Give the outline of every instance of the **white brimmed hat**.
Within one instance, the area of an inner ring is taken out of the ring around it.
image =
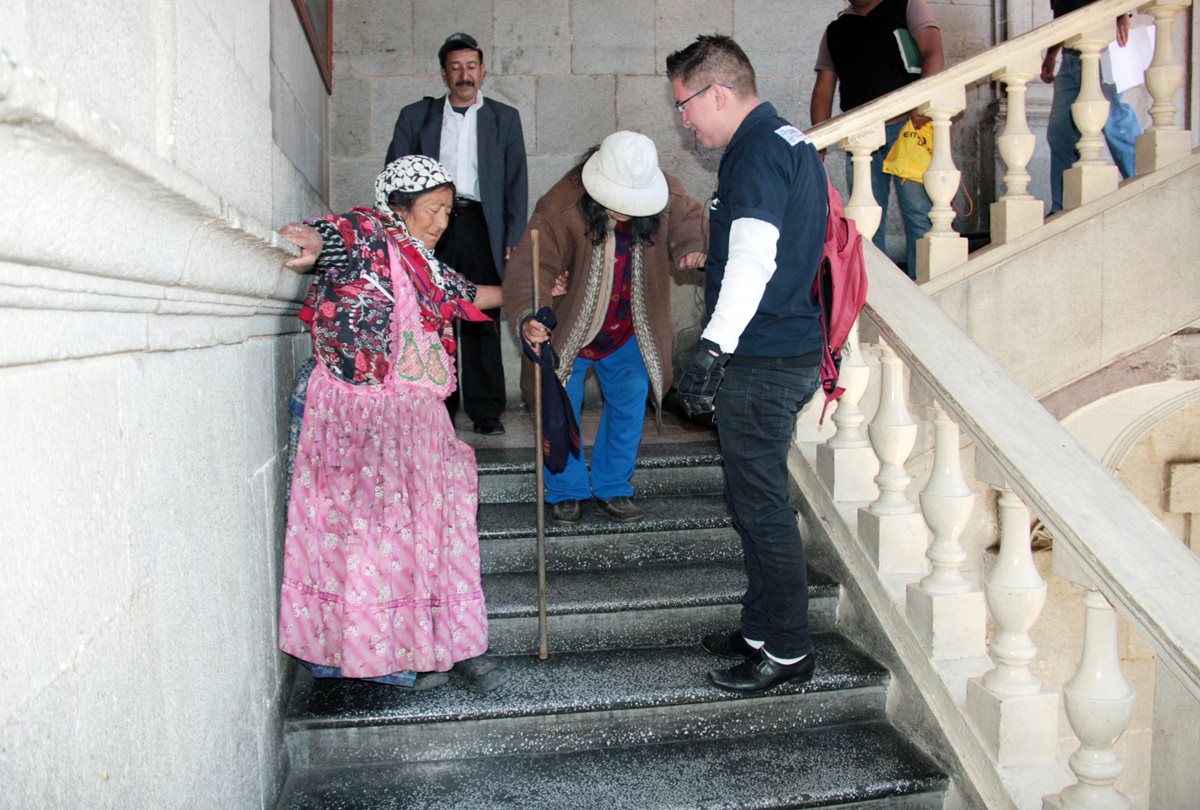
[[[606,209],[622,214],[635,217],[656,215],[665,208],[668,200],[668,188],[665,176],[659,168],[656,147],[650,138],[632,131],[618,131],[605,138],[598,149],[586,162],[582,170],[582,182],[589,195]]]

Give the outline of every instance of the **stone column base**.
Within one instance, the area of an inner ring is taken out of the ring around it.
[[[906,611],[909,623],[928,655],[935,661],[984,656],[986,652],[986,601],[982,591],[977,590],[953,594],[931,594],[922,589],[917,582],[907,586]]]
[[[957,235],[935,235],[929,234],[918,241],[916,254],[917,264],[917,283],[923,283],[946,271],[964,264],[968,257],[968,242],[964,237]]]
[[[1056,758],[1059,693],[1044,690],[1034,694],[1018,696],[997,696],[983,685],[981,677],[968,680],[966,698],[966,712],[984,741],[997,765],[1001,767],[1034,765],[1054,762]]]
[[[1173,129],[1151,129],[1137,138],[1135,153],[1135,166],[1136,174],[1141,175],[1156,171],[1191,154],[1191,133],[1185,130]]]
[[[1063,177],[1063,210],[1073,210],[1115,191],[1119,185],[1120,173],[1115,165],[1087,165],[1085,166],[1075,166],[1065,171]]]
[[[1044,204],[1039,200],[1034,199],[1022,200],[1002,200],[990,205],[991,235],[992,244],[1004,244],[1012,241],[1018,237],[1041,226],[1043,222]]]
[[[874,478],[878,472],[879,462],[872,447],[868,443],[865,447],[831,448],[826,443],[816,447],[816,465],[818,475],[832,494],[834,502],[873,501],[879,494]]]
[[[859,539],[875,564],[877,572],[881,574],[927,574],[929,566],[925,555],[928,547],[929,533],[922,514],[918,511],[893,515],[878,515],[862,507],[858,513],[858,531]]]

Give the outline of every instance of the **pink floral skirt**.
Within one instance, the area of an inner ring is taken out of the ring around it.
[[[477,471],[473,450],[456,438],[443,401],[430,390],[391,379],[383,386],[353,386],[336,379],[319,364],[310,379],[289,504],[280,613],[280,646],[283,651],[310,663],[341,668],[344,677],[377,677],[400,671],[447,671],[455,662],[484,654],[488,645],[486,608],[482,591],[477,526]]]

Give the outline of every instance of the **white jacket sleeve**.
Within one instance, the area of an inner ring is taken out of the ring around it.
[[[742,333],[756,313],[766,287],[776,269],[775,259],[779,233],[776,227],[765,221],[753,218],[739,218],[732,222],[729,241],[729,253],[718,299],[702,337],[714,342],[726,353],[732,353],[736,350]]]

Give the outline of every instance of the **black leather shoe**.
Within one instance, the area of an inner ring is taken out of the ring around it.
[[[493,418],[487,418],[479,421],[474,424],[474,431],[479,434],[484,435],[504,435],[506,431],[500,420]]]
[[[744,659],[755,653],[755,648],[750,646],[745,640],[740,630],[735,630],[728,633],[717,633],[706,635],[701,642],[702,649],[709,654],[728,659]]]
[[[573,525],[579,523],[581,519],[582,509],[580,502],[574,499],[569,499],[557,503],[551,504],[551,514],[553,523],[561,525]]]
[[[744,693],[762,693],[790,680],[806,681],[811,678],[815,669],[815,653],[811,652],[801,660],[793,664],[780,664],[772,660],[761,650],[757,650],[746,660],[728,669],[713,670],[708,673],[708,680],[714,685],[724,690]]]
[[[632,502],[628,496],[617,496],[607,501],[597,498],[596,502],[600,508],[604,512],[612,519],[617,522],[634,522],[644,519],[644,512]]]

